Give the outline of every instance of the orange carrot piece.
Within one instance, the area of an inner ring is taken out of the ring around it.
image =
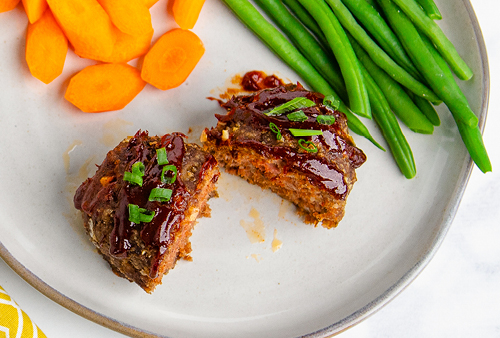
[[[134,36],[126,34],[122,32],[115,28],[117,32],[117,39],[114,45],[112,54],[107,57],[99,58],[98,61],[106,62],[111,63],[125,63],[129,61],[144,55],[149,51],[154,31],[138,36]]]
[[[129,103],[139,94],[146,84],[141,78],[139,70],[127,64],[113,64],[109,63],[89,66],[85,68],[71,78],[65,94],[66,99],[84,112],[93,113],[123,109]]]
[[[172,9],[174,18],[177,24],[183,29],[192,29],[197,21],[203,5],[204,5],[205,0],[175,0]]]
[[[153,30],[149,8],[144,4],[144,0],[97,0],[108,14],[111,20],[118,29],[123,32],[130,35],[137,36],[147,34]]]
[[[32,23],[36,22],[43,14],[45,11],[48,5],[46,0],[22,0],[23,5],[26,13],[28,17],[29,22]]]
[[[160,0],[143,0],[145,5],[146,5],[147,8],[150,8]]]
[[[116,38],[114,27],[108,15],[96,0],[47,0],[49,6],[54,16],[65,33],[76,54],[84,58],[97,59],[111,55]]]
[[[13,9],[17,6],[20,1],[21,0],[4,0],[0,1],[0,13],[9,11]]]
[[[63,32],[57,23],[49,9],[47,9],[41,17],[34,23],[28,23],[25,54],[26,60],[31,73],[34,77],[47,84],[51,82],[61,74],[64,66],[68,48],[68,42]]]
[[[180,29],[173,29],[161,36],[146,55],[143,62],[141,75],[144,80],[150,84],[160,89],[165,90],[177,87],[185,81],[198,63],[205,51],[203,44],[197,35],[191,31]]]

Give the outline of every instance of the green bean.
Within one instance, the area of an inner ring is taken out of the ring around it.
[[[434,128],[431,122],[423,114],[406,93],[403,88],[374,63],[366,53],[353,38],[348,35],[351,39],[351,43],[358,58],[380,89],[387,100],[391,109],[408,128],[415,132],[425,134],[432,134]]]
[[[381,150],[386,151],[385,148],[380,145],[371,135],[369,131],[365,125],[361,122],[358,117],[347,109],[342,111],[346,116],[347,118],[347,122],[349,129],[350,129],[355,133],[364,137],[367,139],[374,145]]]
[[[455,120],[462,139],[471,157],[481,171],[484,173],[492,170],[492,166],[482,139],[482,136],[478,125],[470,126],[459,120]],[[430,50],[439,66],[443,71],[444,76],[451,82],[454,82],[453,75],[446,62],[440,55],[429,40],[423,37],[423,39],[429,50]]]
[[[298,74],[310,87],[314,91],[321,93],[326,96],[331,95],[339,97],[328,83],[300,53],[273,25],[268,22],[252,4],[246,0],[224,0],[224,2],[243,23],[249,28],[276,54]],[[358,118],[351,118],[354,116],[345,104],[342,101],[338,109],[342,112],[349,118],[348,125],[352,131],[366,138],[379,147],[380,147],[370,134],[368,129],[364,125]]]
[[[404,12],[400,11],[396,4],[390,0],[379,0],[380,3],[392,27],[415,64],[427,81],[431,87],[441,98],[448,107],[455,120],[460,120],[472,127],[478,124],[478,119],[474,113],[470,108],[466,98],[453,78],[445,76],[444,71],[446,69],[440,67],[437,61],[442,59],[439,53],[433,48],[429,48],[424,41],[426,37],[420,35],[416,28]]]
[[[457,126],[463,141],[472,159],[479,169],[484,173],[492,171],[492,166],[490,160],[483,142],[482,135],[479,126],[471,127],[465,124],[458,120]]]
[[[430,18],[426,14],[415,0],[392,0],[410,19],[434,44],[437,48],[439,52],[460,80],[468,80],[473,76],[473,72],[459,54],[452,43],[437,24]]]
[[[366,2],[376,10],[377,12],[382,14],[382,11],[381,11],[379,6],[376,0],[365,0],[365,2]]]
[[[340,24],[331,11],[329,11],[326,4],[317,0],[298,0],[302,5],[312,16],[316,21],[327,38],[329,45],[336,58],[341,70],[342,75],[345,81],[349,99],[350,108],[353,112],[366,117],[371,116],[371,109],[368,96],[359,67],[359,63],[350,44],[344,42],[348,40]]]
[[[322,45],[325,47],[329,46],[326,38],[318,25],[314,19],[297,0],[281,0],[289,9],[299,20],[302,24],[310,30]]]
[[[375,63],[397,81],[417,95],[424,97],[434,103],[439,103],[440,101],[439,97],[427,87],[417,80],[407,72],[385,53],[370,37],[367,33],[356,21],[356,20],[340,0],[326,0],[337,17],[338,19],[345,28],[367,52]]]
[[[403,45],[408,48],[410,56],[415,55],[414,61],[417,57],[421,58],[419,62],[415,61],[418,68],[419,63],[433,75],[437,77],[437,81],[428,81],[433,83],[437,82],[443,89],[443,95],[450,95],[445,99],[443,96],[443,100],[448,107],[453,116],[456,123],[462,139],[471,157],[481,171],[486,172],[491,171],[491,164],[481,136],[476,116],[474,115],[476,123],[472,123],[466,118],[473,113],[469,106],[466,98],[456,83],[452,73],[446,62],[435,48],[431,41],[424,36],[420,36],[417,30],[403,12],[400,12],[397,6],[389,0],[380,0],[381,5],[386,13],[389,20],[395,20],[398,24],[404,28],[406,43],[402,40]],[[409,50],[408,45],[415,49],[413,53]]]
[[[380,15],[375,8],[364,0],[343,0],[343,3],[379,44],[386,53],[392,58],[404,69],[415,78],[418,79],[420,75],[398,39],[387,23]]]
[[[388,144],[392,154],[400,170],[406,178],[411,179],[416,175],[416,167],[412,151],[403,133],[395,116],[391,110],[386,98],[366,69],[361,64],[361,67],[370,98],[370,102],[372,105],[372,113],[375,121],[379,127],[385,140]]]
[[[407,93],[416,105],[420,110],[434,126],[440,126],[440,118],[435,109],[433,105],[428,101],[408,91],[406,91]]]
[[[328,82],[345,102],[347,94],[343,78],[337,70],[332,65],[334,64],[326,53],[321,47],[317,41],[307,30],[287,9],[280,0],[256,0],[255,2],[269,15],[281,30],[285,33],[295,46]]]
[[[438,8],[433,0],[416,0],[420,5],[423,9],[428,17],[434,20],[441,20],[442,16]]]

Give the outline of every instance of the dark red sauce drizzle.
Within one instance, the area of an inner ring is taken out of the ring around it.
[[[323,136],[300,137],[312,141],[316,144],[320,143],[329,152],[337,153],[341,156],[346,156],[354,168],[361,166],[366,160],[366,155],[350,141],[337,120],[341,117],[341,112],[335,111],[323,105],[323,95],[305,90],[301,85],[288,85],[260,91],[252,95],[234,97],[221,106],[229,111],[227,115],[215,115],[220,122],[228,122],[232,120],[241,121],[245,125],[250,125],[263,131],[270,131],[269,123],[273,123],[283,132],[290,128],[323,130]],[[329,191],[340,198],[346,197],[347,189],[343,175],[335,163],[313,153],[298,152],[290,148],[277,145],[271,146],[252,140],[230,140],[243,146],[251,148],[265,156],[271,156],[275,158],[283,159],[286,164],[286,168],[299,170],[309,177],[310,181],[320,187]],[[294,122],[289,120],[285,114],[278,116],[268,116],[264,113],[297,97],[305,97],[316,103],[315,106],[301,109],[308,118],[302,122]],[[336,122],[331,125],[318,124],[316,118],[319,114],[336,116]]]
[[[252,71],[245,74],[242,79],[241,84],[244,90],[249,92],[256,91],[263,89],[274,88],[283,85],[283,81],[274,75],[267,75],[261,71]]]
[[[158,249],[157,255],[153,262],[153,266],[150,272],[152,278],[157,277],[160,256],[167,250],[175,226],[183,219],[189,197],[189,193],[180,178],[184,153],[184,135],[178,133],[168,134],[162,137],[158,144],[150,145],[147,136],[147,132],[138,132],[118,154],[119,160],[109,154],[101,166],[115,167],[116,180],[107,186],[102,186],[97,175],[92,179],[87,180],[77,191],[74,199],[75,207],[90,215],[99,212],[98,204],[113,200],[118,201],[114,215],[114,226],[110,235],[110,254],[118,258],[126,257],[127,252],[130,248],[130,239],[134,229],[138,230],[141,238],[145,245]],[[161,178],[162,166],[158,165],[156,158],[156,149],[166,147],[169,164],[177,166],[178,176],[174,183],[162,183]],[[137,224],[129,222],[128,204],[135,204],[142,208],[156,212],[152,222]],[[131,165],[140,160],[145,166],[145,173],[142,186],[131,184],[123,180],[123,171],[131,171]],[[148,201],[149,195],[153,188],[165,188],[172,189],[172,197],[168,202]]]

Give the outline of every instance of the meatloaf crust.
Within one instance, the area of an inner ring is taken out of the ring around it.
[[[198,216],[210,216],[210,210],[206,201],[211,197],[217,195],[215,185],[219,175],[217,163],[213,156],[203,150],[197,144],[184,143],[185,136],[178,133],[168,134],[161,137],[149,136],[147,132],[139,131],[134,136],[123,141],[109,152],[94,176],[83,182],[76,192],[74,199],[74,206],[82,211],[86,231],[99,252],[117,275],[136,283],[150,294],[161,281],[164,274],[174,267],[179,258],[188,258],[191,250],[189,239],[193,227]],[[124,179],[125,172],[134,172],[133,165],[140,162],[144,165],[142,185]],[[130,205],[135,205],[137,209],[146,215],[154,214],[151,220],[142,220],[132,219]],[[156,199],[149,196],[154,187],[171,191],[170,198]],[[157,151],[160,147],[164,149],[168,163],[160,162]]]
[[[252,94],[236,96],[220,105],[228,111],[226,115],[216,115],[218,122],[216,127],[203,130],[201,138],[205,149],[214,155],[220,165],[229,173],[241,176],[249,182],[270,190],[295,204],[307,223],[320,224],[327,228],[335,227],[344,216],[346,200],[356,180],[355,169],[361,166],[366,160],[365,154],[357,147],[349,134],[345,115],[322,103],[325,97],[321,94],[308,91],[299,84],[287,84],[276,88],[262,90]],[[298,97],[304,97],[312,101],[314,105],[290,110],[285,113],[275,114],[269,113],[273,108],[278,107]],[[320,131],[320,135],[306,136],[293,136],[290,129],[311,130]],[[289,115],[300,110],[306,118],[290,120]],[[324,124],[324,119],[318,120],[319,117],[332,116],[336,119],[333,124]]]

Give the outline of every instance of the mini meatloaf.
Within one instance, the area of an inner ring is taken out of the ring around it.
[[[117,275],[136,283],[149,293],[153,292],[156,286],[161,283],[163,275],[173,268],[178,258],[189,258],[191,247],[189,240],[193,226],[199,216],[211,216],[207,200],[216,194],[215,184],[219,176],[218,166],[214,157],[197,145],[184,142],[185,136],[179,133],[168,134],[163,136],[149,136],[147,132],[138,131],[135,136],[124,140],[115,148],[109,152],[93,177],[88,179],[78,188],[74,197],[74,206],[82,211],[86,231],[95,246]]]
[[[324,98],[322,94],[307,91],[299,84],[288,84],[271,89],[265,89],[249,95],[236,96],[220,105],[227,110],[227,115],[216,115],[218,122],[216,127],[203,130],[201,137],[205,149],[214,155],[220,166],[230,173],[241,176],[249,182],[267,188],[295,204],[307,223],[320,224],[327,228],[336,227],[343,217],[346,200],[356,180],[355,169],[361,166],[366,160],[365,154],[355,146],[353,139],[348,133],[346,118],[344,114],[331,108],[331,104],[323,104]]]

